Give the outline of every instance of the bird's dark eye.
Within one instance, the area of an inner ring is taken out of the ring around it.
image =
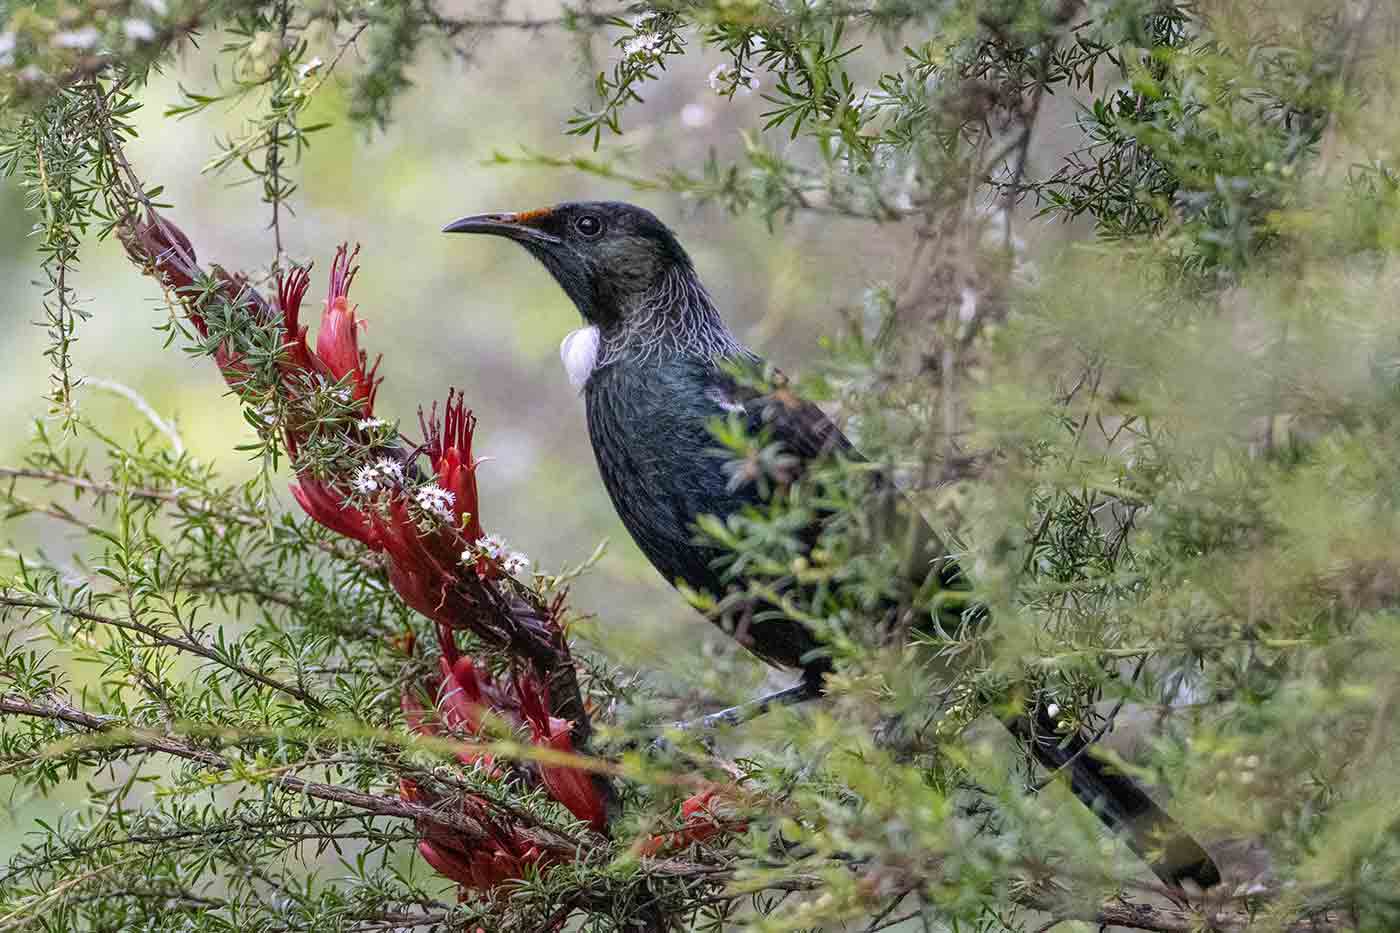
[[[592,238],[598,236],[602,230],[602,222],[597,216],[589,214],[584,214],[575,219],[574,224],[575,230],[581,235],[588,238]]]

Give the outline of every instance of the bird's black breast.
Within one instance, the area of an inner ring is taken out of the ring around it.
[[[724,468],[729,458],[709,431],[712,419],[726,415],[722,403],[732,397],[733,384],[715,365],[702,359],[683,358],[660,361],[618,362],[595,370],[584,389],[589,431],[602,479],[622,522],[654,566],[669,581],[719,597],[727,587],[716,564],[725,555],[696,541],[696,519],[703,514],[723,519],[757,500],[753,485],[731,488]],[[793,619],[754,620],[739,609],[711,619],[748,648],[772,664],[804,669],[813,674],[825,669],[825,661],[816,657],[820,644],[805,627]]]
[[[719,591],[719,577],[711,564],[717,553],[694,543],[697,516],[707,514],[725,517],[752,501],[752,494],[728,489],[724,469],[726,459],[709,430],[710,419],[724,413],[712,395],[720,373],[706,361],[678,360],[613,363],[594,372],[585,389],[589,432],[601,476],[621,520],[642,550],[667,580],[711,592]]]

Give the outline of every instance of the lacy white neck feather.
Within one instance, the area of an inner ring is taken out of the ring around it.
[[[562,341],[560,347],[560,356],[571,385],[581,391],[597,364],[600,341],[600,332],[596,326],[588,326],[569,333]]]
[[[568,334],[561,343],[560,356],[572,385],[581,389],[595,369],[623,360],[634,363],[678,357],[696,357],[712,360],[743,355],[747,352],[728,330],[705,289],[690,269],[678,267],[670,272],[656,288],[642,298],[623,317],[621,324],[604,336],[597,326],[584,327]]]

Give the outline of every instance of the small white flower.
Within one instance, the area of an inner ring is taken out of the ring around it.
[[[134,42],[150,42],[156,38],[156,31],[150,23],[144,20],[133,18],[124,20],[123,28],[126,38]]]
[[[379,472],[374,466],[366,465],[358,470],[352,480],[352,486],[356,492],[362,495],[369,495],[379,490],[381,478]]]
[[[657,50],[662,45],[662,35],[655,33],[640,33],[624,43],[623,51],[626,56],[635,58],[655,55]]]
[[[374,464],[375,468],[386,484],[398,485],[402,483],[403,477],[403,469],[401,463],[391,458],[385,457],[380,459]]]
[[[380,428],[388,427],[390,425],[386,420],[378,418],[366,418],[356,421],[356,428],[361,431],[373,431]]]
[[[158,15],[164,16],[168,11],[168,6],[165,0],[143,0],[146,6]]]
[[[318,70],[323,65],[323,60],[318,56],[309,61],[302,64],[298,67],[298,79],[303,81],[311,74]]]
[[[760,35],[756,34],[749,37],[747,44],[748,51],[753,54],[760,53],[767,49],[766,40]]]
[[[452,492],[437,485],[431,483],[418,488],[414,493],[415,500],[420,508],[444,521],[449,521],[453,520],[452,507],[455,501],[455,496]]]
[[[530,558],[522,552],[517,551],[513,551],[506,557],[502,563],[502,568],[507,574],[514,575],[522,573],[530,568],[531,564]]]
[[[731,70],[731,66],[727,64],[722,64],[715,67],[710,73],[707,80],[712,90],[718,94],[724,93],[725,91]]]
[[[1047,706],[1046,711],[1049,716],[1053,719],[1058,717],[1060,710],[1059,704],[1052,703]]]
[[[87,26],[80,29],[60,32],[54,35],[52,43],[60,48],[81,49],[90,48],[96,44],[99,38],[98,30],[92,26]]]
[[[0,66],[7,66],[13,63],[13,52],[17,43],[16,35],[13,31],[0,33]]]
[[[750,71],[737,72],[732,64],[721,64],[711,71],[708,77],[708,82],[712,90],[717,94],[724,95],[736,90],[742,94],[748,95],[760,88],[760,83],[756,76]]]
[[[508,552],[506,542],[499,536],[492,533],[482,538],[478,545],[481,554],[493,560],[502,560]]]

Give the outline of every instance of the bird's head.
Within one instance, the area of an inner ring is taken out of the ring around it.
[[[649,211],[621,202],[578,202],[518,213],[486,213],[462,218],[447,225],[443,232],[488,234],[509,238],[521,244],[547,267],[587,322],[605,333],[620,327],[674,276],[694,277],[690,260],[672,232]]]

